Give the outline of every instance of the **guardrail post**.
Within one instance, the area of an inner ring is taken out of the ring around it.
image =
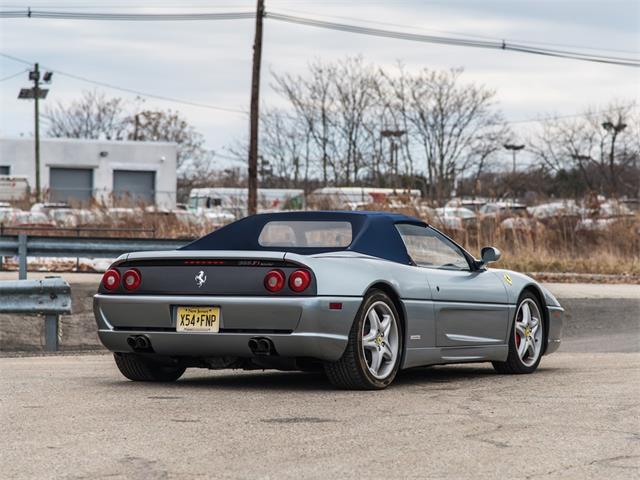
[[[44,347],[46,351],[55,352],[59,350],[59,323],[60,315],[70,314],[72,310],[71,290],[69,284],[59,277],[47,277],[41,280],[0,280],[0,313],[34,315],[44,315]],[[41,321],[43,317],[39,316],[37,320]]]
[[[18,257],[19,255],[19,279],[23,280],[27,279],[27,234],[19,234]]]
[[[58,351],[58,343],[59,321],[59,316],[56,314],[45,314],[45,350],[53,352]]]

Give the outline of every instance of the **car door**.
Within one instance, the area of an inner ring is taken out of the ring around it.
[[[478,270],[472,269],[466,256],[458,246],[445,236],[433,228],[406,224],[401,224],[398,228],[410,254],[417,266],[424,269],[431,292],[436,328],[435,345],[442,347],[492,345],[505,343],[509,314],[507,291],[499,276],[485,269]]]

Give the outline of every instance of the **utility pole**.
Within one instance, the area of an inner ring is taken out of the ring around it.
[[[29,71],[29,80],[33,81],[34,86],[31,88],[22,88],[19,93],[18,99],[34,99],[34,126],[35,160],[35,179],[36,201],[40,203],[41,199],[40,166],[40,146],[39,123],[39,99],[45,99],[48,93],[48,89],[40,88],[40,75],[39,64],[35,62],[34,70]],[[51,83],[52,73],[48,71],[44,73],[43,80],[46,83]]]
[[[260,79],[263,28],[264,6],[264,0],[257,0],[255,34],[253,50],[252,82],[251,91],[250,118],[250,136],[248,158],[248,215],[257,214],[258,164],[259,116],[259,101]]]
[[[516,172],[516,156],[517,152],[525,148],[525,145],[505,144],[504,143],[504,148],[511,151],[512,153],[512,159],[513,163],[512,172],[514,175]]]

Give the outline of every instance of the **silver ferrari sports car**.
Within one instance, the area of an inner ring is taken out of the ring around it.
[[[565,312],[553,295],[535,280],[519,273],[486,267],[500,258],[500,252],[494,247],[483,247],[479,261],[438,230],[410,216],[381,212],[323,212],[274,213],[250,216],[219,229],[175,251],[130,253],[120,256],[105,273],[93,304],[101,342],[114,353],[116,365],[125,377],[138,381],[176,381],[188,367],[299,370],[322,369],[336,387],[350,389],[382,389],[391,383],[400,369],[431,365],[468,362],[491,362],[498,372],[516,374],[535,372],[543,356],[558,350]]]

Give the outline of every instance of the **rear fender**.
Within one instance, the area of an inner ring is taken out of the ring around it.
[[[389,285],[401,298],[429,300],[430,296],[430,291],[426,273],[420,268],[362,255],[318,256],[304,256],[287,253],[285,258],[289,261],[298,262],[307,266],[315,274],[317,285],[317,294],[324,296],[355,296],[362,297],[375,283],[383,283]]]

